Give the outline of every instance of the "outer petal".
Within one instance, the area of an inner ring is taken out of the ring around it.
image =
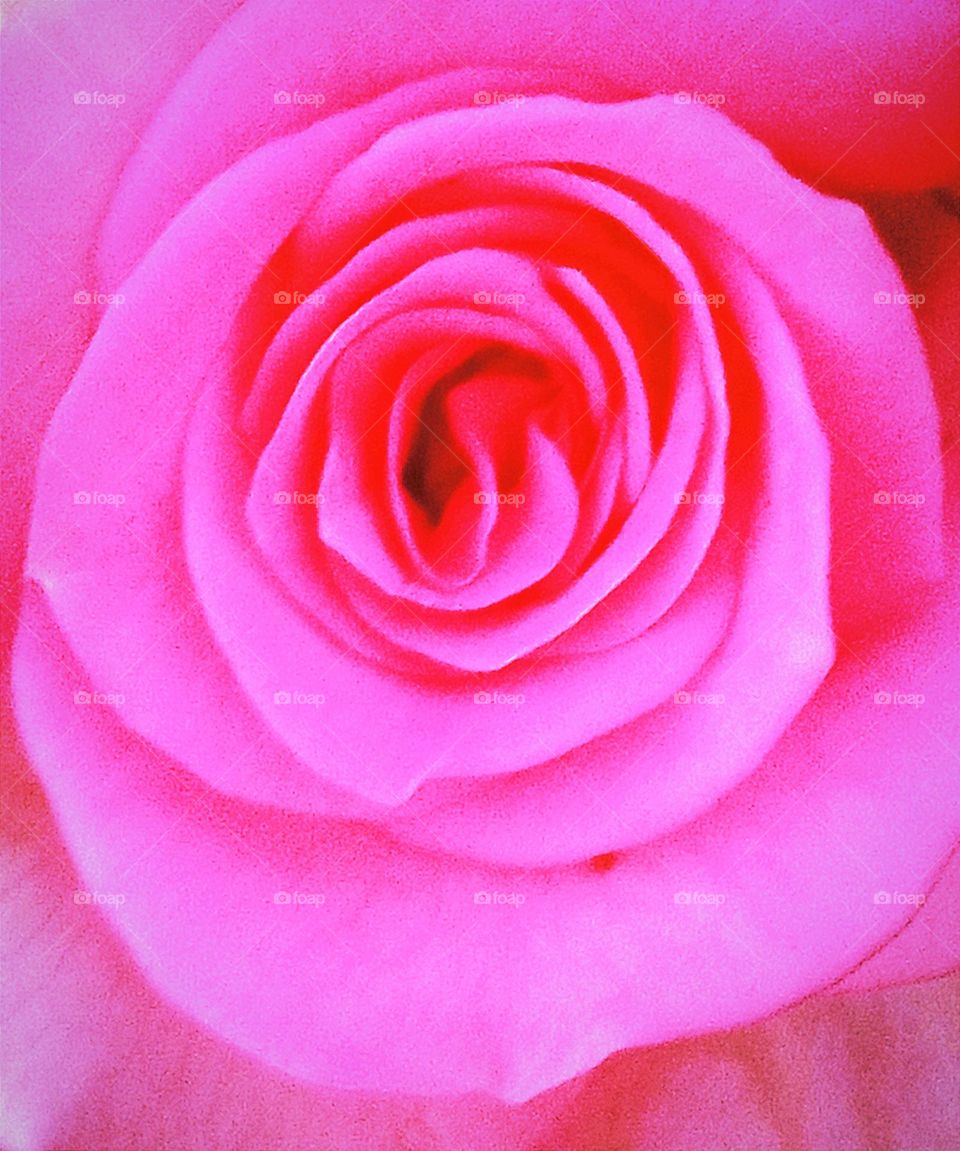
[[[837,984],[838,991],[865,990],[944,973],[960,965],[960,852],[955,851],[913,917],[900,932]]]
[[[202,4],[131,5],[118,21],[114,0],[85,0],[82,6],[38,2],[11,5],[5,13],[2,90],[5,125],[3,136],[4,200],[4,385],[0,415],[0,436],[4,443],[3,480],[7,501],[0,527],[3,587],[15,588],[22,565],[23,536],[32,496],[34,467],[41,431],[78,363],[97,321],[96,307],[74,303],[76,292],[95,292],[99,286],[95,257],[99,230],[126,163],[158,107],[195,55],[240,0],[207,0]],[[125,95],[124,105],[99,110],[73,102],[78,91],[98,91]]]
[[[12,1151],[129,1151],[133,1132],[139,1147],[200,1151],[219,1146],[248,1151],[368,1151],[372,1147],[407,1147],[415,1151],[543,1151],[547,1148],[681,1151],[804,1147],[804,1151],[860,1151],[870,1145],[897,1151],[949,1151],[959,1122],[955,1088],[957,977],[886,993],[813,1000],[746,1030],[615,1055],[592,1073],[516,1108],[475,1096],[449,1101],[375,1097],[313,1089],[249,1061],[156,999],[110,934],[96,908],[74,902],[79,884],[60,848],[41,796],[26,777],[5,798],[17,801],[19,815],[3,842],[4,922],[17,924],[17,945],[5,958],[5,1000],[20,1010],[5,1028],[1,1059],[6,1095],[0,1139]]]
[[[158,999],[107,926],[98,907],[76,900],[94,894],[81,890],[35,781],[27,774],[4,797],[18,807],[0,847],[4,932],[3,1038],[0,1050],[4,1095],[0,1142],[8,1151],[150,1151],[203,1151],[228,1147],[235,1151],[368,1151],[372,1147],[408,1147],[417,1151],[530,1151],[548,1143],[560,1116],[569,1116],[583,1085],[574,1081],[518,1109],[477,1095],[445,1101],[396,1096],[390,1098],[317,1089],[283,1076],[236,1051]]]
[[[723,107],[749,132],[769,144],[787,166],[824,187],[847,191],[863,187],[911,189],[942,185],[956,179],[960,116],[954,95],[960,79],[957,13],[945,0],[926,0],[906,6],[894,0],[876,0],[854,9],[843,1],[694,0],[681,6],[626,0],[597,4],[568,0],[546,6],[534,0],[516,0],[505,17],[496,5],[465,0],[424,9],[419,0],[394,6],[384,0],[357,0],[349,6],[294,5],[258,0],[247,4],[210,44],[170,97],[125,180],[106,231],[102,256],[106,282],[117,283],[190,194],[267,136],[303,127],[309,119],[359,103],[402,82],[460,68],[477,70],[477,90],[529,93],[551,88],[599,101],[681,91],[724,100]],[[924,95],[924,105],[875,105],[877,91]],[[276,107],[273,94],[281,90],[319,96],[324,103]],[[493,80],[483,69],[532,69],[551,79]],[[191,164],[184,173],[184,148]]]

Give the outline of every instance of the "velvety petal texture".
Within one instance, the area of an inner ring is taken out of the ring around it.
[[[11,517],[4,529],[14,820],[7,856],[13,924],[8,1143],[16,1150],[178,1146],[600,1147],[947,1148],[956,1025],[950,978],[895,992],[877,989],[947,975],[960,961],[957,846],[960,829],[958,379],[957,14],[941,3],[842,5],[469,4],[161,4],[153,15],[94,0],[82,16],[36,2],[10,14],[7,252]],[[905,1118],[884,1096],[907,1066],[929,1101]],[[149,1090],[169,1094],[173,1077],[189,1084],[177,1114],[146,1118]],[[198,1119],[204,1096],[224,1093],[224,1115]],[[155,1057],[138,1047],[143,1019],[156,1020]]]
[[[473,1094],[452,1099],[370,1095],[314,1087],[280,1075],[219,1041],[209,1030],[173,1010],[149,989],[93,903],[77,902],[78,884],[41,796],[22,781],[13,789],[20,816],[3,839],[3,869],[8,977],[3,991],[7,1022],[0,1047],[5,1086],[3,1143],[14,1151],[128,1150],[133,1147],[207,1151],[211,1146],[279,1151],[367,1151],[371,1147],[408,1147],[423,1151],[524,1151],[665,1148],[772,1148],[778,1151],[854,1151],[873,1146],[951,1151],[959,1118],[955,1086],[959,1020],[956,976],[884,991],[815,998],[749,1028],[613,1056],[593,1071],[518,1107]]]

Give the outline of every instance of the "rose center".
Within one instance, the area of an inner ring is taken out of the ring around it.
[[[484,497],[483,486],[493,474],[500,485],[519,481],[522,473],[522,452],[517,449],[525,440],[530,421],[547,418],[558,389],[544,363],[531,354],[504,347],[490,347],[475,354],[434,383],[416,415],[416,423],[402,473],[402,485],[431,528],[438,528],[455,493],[469,488]]]

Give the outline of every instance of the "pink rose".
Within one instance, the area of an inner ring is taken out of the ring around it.
[[[730,1045],[699,1037],[746,1027],[823,989],[856,992],[946,972],[956,964],[957,751],[956,324],[946,306],[957,268],[954,17],[940,4],[855,18],[830,8],[663,10],[647,6],[329,8],[262,2],[136,13],[98,0],[80,16],[28,4],[11,16],[7,333],[18,439],[9,489],[23,501],[7,530],[20,619],[8,645],[18,738],[54,821],[29,782],[18,784],[10,810],[54,852],[59,879],[16,842],[20,872],[86,948],[79,957],[23,926],[19,971],[68,953],[91,1002],[80,1013],[37,1012],[59,1038],[49,1051],[15,1025],[16,1098],[9,1142],[18,1147],[122,1145],[143,1105],[134,1091],[82,1119],[74,1095],[132,1044],[116,1021],[158,1003],[156,1068],[217,1066],[265,1107],[290,1083],[281,1142],[314,1130],[289,1116],[321,1098],[343,1125],[329,1146],[359,1145],[372,1108],[386,1140],[457,1146],[487,1123],[487,1146],[608,1145],[612,1130],[592,1129],[590,1095],[615,1102],[620,1145],[695,1146],[688,1098],[705,1093],[714,1125],[744,1145],[849,1145],[806,1126],[801,1107],[775,1132]],[[831,994],[744,1033],[797,1062],[833,1022]],[[151,1146],[226,1146],[223,1119],[153,1131]],[[918,1145],[882,1116],[857,1145],[939,1146],[940,1107]],[[656,1066],[676,1086],[634,1115],[630,1083]],[[63,1101],[55,1056],[72,1033],[85,1053]]]

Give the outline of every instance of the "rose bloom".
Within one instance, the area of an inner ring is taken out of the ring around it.
[[[28,2],[10,6],[5,41],[5,594],[9,772],[5,789],[5,1145],[13,1151],[277,1148],[936,1150],[956,1145],[958,923],[957,432],[958,28],[953,4],[510,3]]]

